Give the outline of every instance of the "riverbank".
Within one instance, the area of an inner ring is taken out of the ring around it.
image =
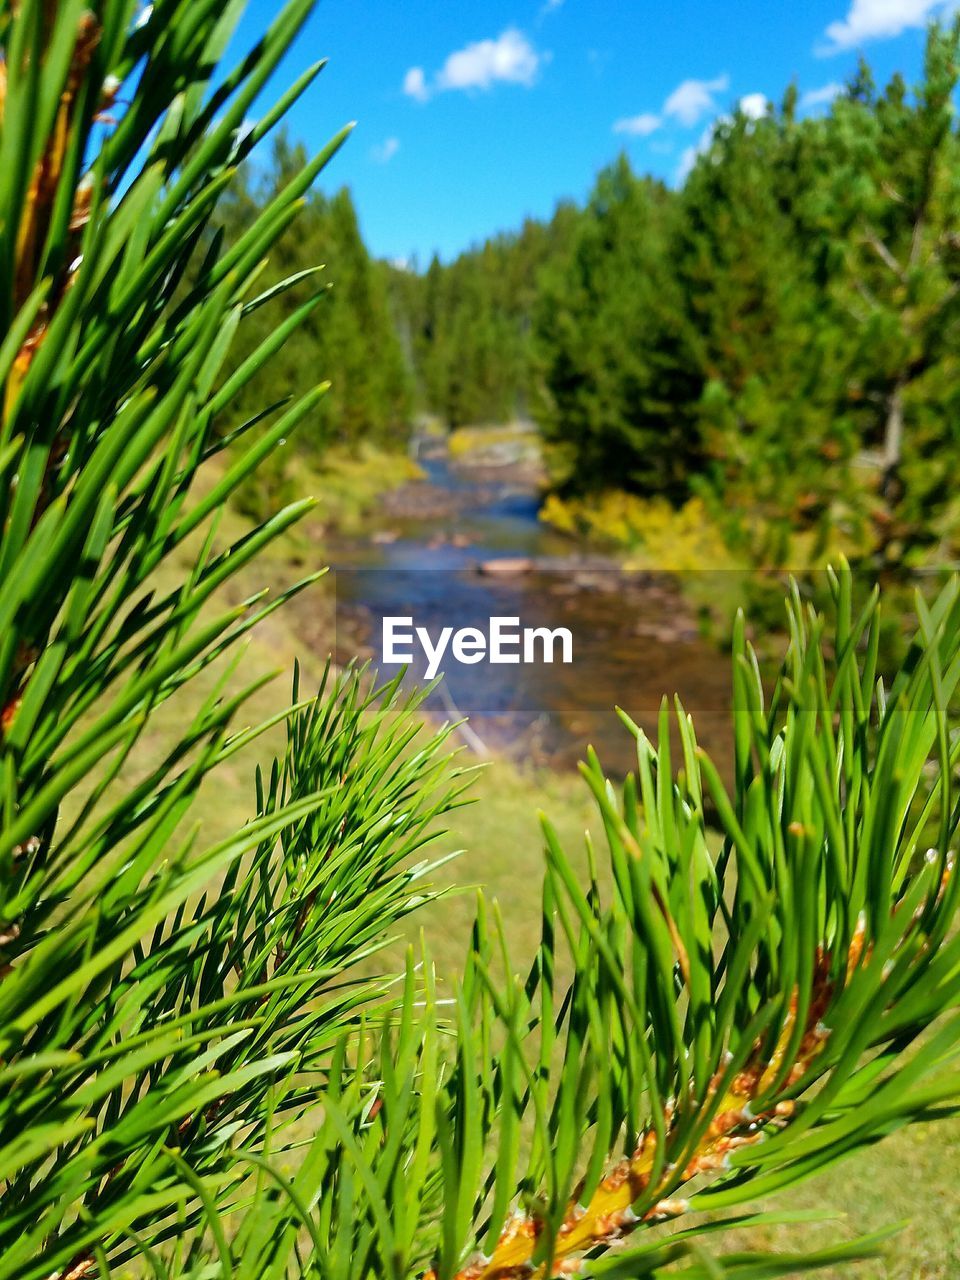
[[[635,766],[635,746],[612,710],[619,704],[650,734],[656,730],[662,698],[677,695],[697,723],[701,741],[726,775],[731,767],[728,736],[730,685],[727,669],[693,601],[672,573],[626,569],[621,559],[552,530],[540,520],[541,482],[529,433],[515,432],[509,443],[500,432],[475,432],[476,439],[490,439],[490,447],[452,447],[445,437],[426,435],[415,443],[422,478],[383,494],[360,536],[337,536],[324,543],[334,570],[330,590],[336,593],[338,655],[358,652],[379,665],[382,661],[381,618],[410,615],[427,630],[472,626],[483,630],[493,616],[519,619],[519,625],[569,633],[574,654],[572,663],[494,669],[448,664],[442,688],[427,703],[439,717],[469,716],[472,732],[496,754],[536,765],[572,771],[592,745],[609,771],[620,777]]]

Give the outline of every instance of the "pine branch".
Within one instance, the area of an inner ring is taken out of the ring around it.
[[[628,779],[619,807],[595,760],[585,771],[602,813],[610,850],[613,898],[604,909],[597,879],[585,894],[548,826],[548,876],[542,953],[526,985],[503,989],[489,976],[490,952],[480,940],[468,965],[485,975],[457,1026],[470,1045],[446,1096],[454,1151],[500,1144],[500,1156],[484,1175],[474,1155],[468,1187],[492,1215],[472,1236],[487,1246],[469,1258],[471,1230],[462,1214],[465,1170],[446,1166],[442,1199],[446,1242],[429,1280],[511,1280],[515,1277],[594,1273],[589,1260],[630,1241],[639,1276],[654,1247],[641,1242],[649,1226],[740,1204],[817,1172],[841,1155],[960,1098],[960,1018],[941,1019],[959,1006],[954,922],[958,895],[952,850],[960,809],[953,794],[960,744],[950,739],[946,720],[960,680],[960,595],[954,582],[931,609],[919,601],[920,633],[889,695],[874,683],[878,623],[877,596],[854,618],[850,574],[835,577],[836,640],[825,645],[821,621],[794,598],[789,613],[793,639],[771,707],[766,708],[756,660],[740,633],[736,643],[737,788],[731,798],[693,738],[691,724],[677,707],[685,771],[670,782],[669,724],[664,711],[657,745],[638,731],[639,788]],[[548,1036],[557,968],[554,917],[568,940],[574,975]],[[502,1129],[510,1110],[535,1133],[526,1175]],[[719,858],[710,855],[702,799],[711,791],[726,837]],[[500,1120],[471,1118],[463,1100],[471,1088],[492,1095]],[[467,1065],[498,1033],[469,1031],[492,1018],[506,1041],[492,1063]],[[534,1208],[506,1209],[518,1188]],[[679,1240],[695,1239],[703,1224],[679,1228]],[[528,1083],[521,1097],[507,1079],[519,1074]],[[533,1062],[524,1047],[546,1042]],[[928,772],[930,752],[939,763],[935,779]]]

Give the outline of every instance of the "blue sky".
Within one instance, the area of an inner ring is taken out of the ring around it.
[[[898,69],[912,81],[920,74],[925,22],[945,10],[943,0],[664,0],[490,0],[323,0],[281,73],[285,81],[318,57],[330,57],[329,65],[289,120],[292,133],[316,150],[342,123],[355,118],[359,127],[324,176],[324,186],[352,188],[367,243],[378,256],[426,263],[435,250],[445,259],[496,231],[514,229],[528,216],[548,217],[559,198],[584,198],[597,171],[625,148],[635,168],[677,183],[715,118],[742,100],[746,110],[760,110],[767,96],[779,101],[786,85],[795,78],[808,110],[818,110],[865,53],[881,83]],[[253,0],[241,32],[246,41],[254,37],[280,8],[273,0]]]

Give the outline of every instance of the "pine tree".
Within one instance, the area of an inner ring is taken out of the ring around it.
[[[601,175],[583,216],[578,221],[568,252],[544,271],[535,317],[540,395],[537,416],[547,440],[556,446],[555,461],[561,479],[574,489],[619,485],[680,500],[688,491],[690,476],[699,468],[700,440],[683,402],[691,397],[686,357],[688,340],[671,264],[671,197],[662,187],[634,177],[624,156]]]
[[[677,265],[692,332],[694,364],[702,380],[700,397],[693,411],[703,430],[711,460],[709,489],[719,501],[714,508],[727,521],[733,541],[745,544],[751,558],[764,564],[790,562],[792,531],[813,525],[827,536],[838,503],[846,503],[851,489],[849,461],[856,448],[853,432],[842,411],[843,367],[837,357],[837,334],[821,285],[822,233],[804,211],[821,153],[816,138],[817,122],[796,123],[789,97],[782,111],[753,120],[739,113],[716,128],[710,146],[692,171],[682,194],[683,219]]]
[[[829,141],[833,161],[829,191],[838,250],[831,290],[854,336],[847,353],[850,382],[864,446],[877,458],[881,504],[873,512],[879,525],[878,540],[886,555],[898,558],[927,543],[948,551],[958,515],[952,505],[952,459],[958,448],[955,355],[960,313],[960,249],[955,230],[960,212],[960,150],[952,103],[959,75],[960,24],[949,29],[933,26],[928,37],[924,77],[911,99],[898,76],[878,98],[869,81],[855,85],[835,107]]]

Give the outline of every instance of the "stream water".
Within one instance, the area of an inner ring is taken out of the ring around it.
[[[699,739],[726,773],[729,747],[730,660],[697,630],[696,618],[668,574],[623,571],[612,559],[584,553],[575,542],[539,522],[536,483],[510,467],[455,466],[440,446],[422,446],[419,460],[426,478],[390,496],[362,539],[332,547],[337,603],[338,649],[366,652],[385,674],[397,669],[383,666],[383,617],[408,616],[435,636],[444,626],[486,628],[490,617],[516,617],[526,626],[568,629],[573,637],[574,662],[509,666],[444,664],[444,677],[427,706],[442,719],[468,717],[470,742],[558,768],[572,768],[593,744],[609,774],[622,774],[635,765],[635,743],[614,712],[619,705],[648,732],[654,731],[662,697],[677,694],[694,718]],[[423,683],[426,659],[411,663],[406,678]]]

